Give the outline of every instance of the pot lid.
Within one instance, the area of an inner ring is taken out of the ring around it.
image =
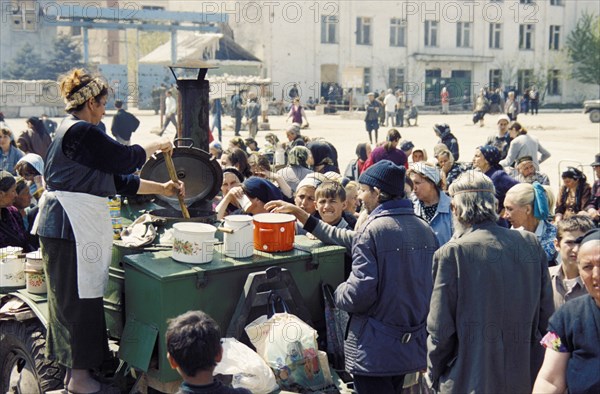
[[[275,224],[283,223],[292,222],[296,220],[295,216],[290,214],[276,213],[264,213],[258,214],[253,216],[253,220],[258,223]]]
[[[220,190],[222,183],[223,176],[221,168],[219,164],[208,152],[190,146],[188,147],[175,147],[172,154],[172,159],[174,164],[178,179],[184,182],[186,192],[185,203],[189,206],[199,201],[206,200],[210,200],[215,197]],[[140,177],[144,179],[162,183],[166,182],[170,179],[162,151],[161,152],[152,156],[144,165],[141,170]],[[179,202],[177,197],[169,197],[161,195],[156,195],[156,198],[166,203],[170,206],[180,210]]]

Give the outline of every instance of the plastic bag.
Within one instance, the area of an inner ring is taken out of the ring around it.
[[[214,374],[233,375],[232,384],[233,388],[244,388],[249,390],[253,393],[264,394],[271,393],[279,388],[272,370],[269,367],[262,358],[249,347],[233,338],[223,338],[222,342],[223,350],[223,357],[221,362],[215,368]]]
[[[270,319],[263,315],[244,328],[251,342],[256,348],[258,353],[274,371],[277,381],[282,389],[293,391],[320,391],[332,384],[331,377],[326,378],[319,359],[317,343],[317,334],[315,330],[296,316],[288,313],[276,313]]]
[[[334,369],[340,370],[344,370],[344,344],[345,334],[349,319],[348,313],[336,307],[333,296],[333,288],[327,284],[322,284],[322,288],[324,300],[324,308],[326,324],[327,338],[327,353],[332,362]]]

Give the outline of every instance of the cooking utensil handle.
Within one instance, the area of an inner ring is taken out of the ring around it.
[[[176,147],[179,147],[178,142],[183,141],[191,141],[190,145],[188,146],[187,147],[187,148],[191,148],[194,146],[194,142],[192,138],[175,138],[173,142]]]
[[[218,231],[230,234],[233,234],[234,232],[234,230],[230,228],[222,227],[217,227],[217,229]]]
[[[172,181],[178,183],[179,181],[176,172],[172,157],[170,153],[165,153],[163,154],[169,175]],[[190,219],[190,215],[188,210],[185,204],[184,197],[178,194],[178,198],[182,213],[185,219]]]

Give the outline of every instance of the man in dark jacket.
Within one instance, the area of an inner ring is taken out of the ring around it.
[[[387,160],[382,160],[366,170],[359,176],[360,192],[359,196],[369,213],[369,217],[355,235],[352,247],[352,271],[348,279],[338,287],[335,293],[336,306],[352,314],[345,343],[346,370],[353,374],[355,387],[358,393],[401,393],[405,375],[423,369],[426,363],[426,319],[432,287],[431,269],[433,252],[438,248],[438,243],[432,230],[423,220],[415,216],[411,202],[404,198],[405,168],[398,166]]]
[[[534,233],[512,230],[497,226],[496,200],[492,181],[480,172],[466,172],[453,182],[449,190],[452,201],[455,233],[453,238],[435,253],[433,263],[433,291],[427,325],[428,337],[428,380],[439,393],[523,393],[531,391],[543,358],[543,348],[539,343],[546,331],[548,320],[554,311],[552,291],[547,265],[547,258]]]
[[[435,133],[440,139],[437,143],[442,143],[446,145],[449,151],[453,154],[455,161],[459,161],[459,145],[457,140],[455,136],[451,132],[450,126],[447,124],[436,124],[433,128]]]
[[[122,107],[124,103],[120,100],[116,100],[114,104],[117,111],[112,121],[111,132],[118,142],[124,145],[129,146],[131,143],[131,134],[136,131],[139,126],[140,122],[134,115],[126,111]]]

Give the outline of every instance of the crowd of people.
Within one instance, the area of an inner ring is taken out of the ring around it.
[[[274,133],[265,134],[263,147],[258,142],[256,120],[261,109],[254,95],[244,109],[249,122],[249,138],[241,138],[234,97],[235,135],[226,147],[217,139],[210,144],[210,153],[222,165],[223,183],[213,206],[219,220],[236,213],[289,212],[297,217],[297,232],[346,248],[345,281],[335,290],[335,305],[351,314],[346,340],[346,370],[351,373],[358,393],[401,392],[407,375],[423,372],[431,387],[442,392],[535,392],[587,392],[600,389],[600,380],[589,365],[600,362],[598,329],[600,320],[600,233],[596,229],[600,220],[600,153],[592,164],[597,178],[592,188],[581,168],[570,167],[562,173],[562,185],[551,185],[538,166],[551,155],[510,113],[497,116],[498,132],[485,138],[475,152],[460,152],[460,145],[449,124],[439,123],[433,127],[430,147],[415,147],[399,131],[413,107],[402,92],[389,90],[384,97],[368,94],[365,122],[369,140],[356,145],[356,159],[340,167],[336,147],[325,139],[303,136],[302,121],[309,123],[299,101],[293,100],[284,142]],[[48,335],[49,356],[69,369],[65,383],[70,391],[93,392],[102,388],[88,371],[100,364],[106,349],[106,332],[102,318],[102,283],[92,279],[104,274],[83,264],[75,239],[109,243],[113,236],[109,218],[94,217],[106,207],[105,197],[116,194],[184,194],[183,184],[147,182],[132,174],[155,150],[171,151],[172,145],[167,137],[147,144],[129,146],[131,133],[111,138],[99,127],[109,93],[104,81],[81,70],[73,70],[59,82],[69,115],[59,126],[47,126],[38,118],[27,119],[27,130],[15,139],[10,129],[2,124],[0,140],[0,210],[0,246],[20,246],[29,251],[41,245],[48,280],[50,317]],[[188,384],[212,384],[211,368],[221,357],[218,344],[199,368],[186,369],[175,345],[169,348],[171,365],[190,379],[200,370],[204,375]],[[189,315],[185,322],[202,321],[215,344],[214,324],[204,315]],[[378,128],[383,125],[391,126],[383,141],[378,144]],[[173,330],[183,320],[172,321]],[[471,155],[471,162],[458,161]]]

